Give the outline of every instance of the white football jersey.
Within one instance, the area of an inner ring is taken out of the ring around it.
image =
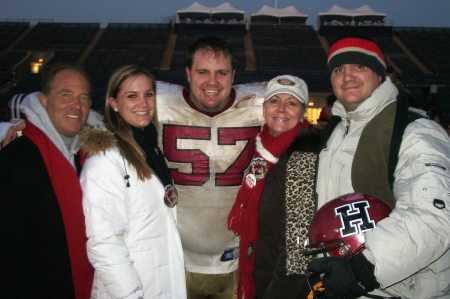
[[[177,188],[179,200],[178,208],[178,227],[181,236],[187,271],[198,273],[215,274],[232,272],[239,267],[235,254],[225,254],[238,247],[239,238],[227,229],[227,218],[235,199],[255,150],[255,137],[259,132],[264,121],[262,107],[266,83],[258,83],[233,86],[236,96],[233,105],[221,113],[211,117],[192,108],[184,99],[182,86],[157,81],[157,104],[159,123],[159,144],[164,153]]]

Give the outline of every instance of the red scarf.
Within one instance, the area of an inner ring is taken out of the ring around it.
[[[60,207],[64,223],[71,266],[72,276],[76,299],[89,299],[91,293],[94,274],[94,270],[88,259],[86,245],[87,240],[83,210],[82,209],[82,193],[81,188],[77,174],[74,168],[68,160],[47,136],[38,128],[30,122],[26,120],[26,127],[23,131],[23,135],[27,136],[38,148],[46,166],[51,182],[54,191]]]
[[[255,295],[255,288],[253,276],[256,252],[256,245],[258,230],[258,208],[267,175],[273,167],[281,155],[285,153],[288,148],[298,135],[299,131],[310,126],[309,121],[302,121],[289,131],[275,137],[270,134],[270,130],[266,124],[261,132],[258,136],[261,142],[257,142],[256,150],[254,158],[261,157],[265,159],[267,163],[267,171],[265,177],[257,181],[255,185],[249,184],[245,180],[237,195],[236,201],[228,217],[228,228],[236,234],[240,236],[239,255],[239,274],[237,294],[237,299],[252,299]]]

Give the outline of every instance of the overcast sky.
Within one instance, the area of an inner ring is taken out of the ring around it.
[[[101,23],[102,28],[111,22],[130,23],[164,23],[175,16],[177,10],[187,8],[195,1],[189,0],[0,0],[0,21],[21,19],[32,20],[51,20],[57,22],[90,22]],[[264,5],[275,7],[276,2],[279,9],[292,5],[300,12],[308,15],[307,24],[315,26],[318,13],[328,11],[334,4],[347,9],[354,9],[367,4],[374,10],[387,14],[385,20],[395,26],[446,27],[450,27],[450,0],[344,0],[246,0],[228,0],[233,7],[246,12],[246,17],[250,19],[250,14],[256,12]],[[227,1],[219,0],[198,0],[200,4],[211,7],[217,6]]]

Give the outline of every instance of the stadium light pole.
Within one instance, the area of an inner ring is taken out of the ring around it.
[[[273,8],[277,9],[277,6],[278,0],[275,0],[275,7]]]

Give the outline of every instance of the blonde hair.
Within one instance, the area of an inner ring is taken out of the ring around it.
[[[156,95],[156,85],[154,76],[147,70],[141,67],[134,65],[125,65],[115,70],[109,80],[107,88],[104,115],[105,113],[105,126],[114,134],[122,154],[127,160],[132,165],[136,168],[139,180],[149,179],[152,172],[146,161],[146,156],[144,151],[134,139],[130,125],[123,119],[123,117],[112,108],[109,103],[109,98],[112,97],[116,99],[121,87],[122,83],[129,78],[143,75],[149,78],[152,84],[153,89]],[[158,124],[156,105],[155,106],[155,112],[151,121],[158,130],[159,125]]]

